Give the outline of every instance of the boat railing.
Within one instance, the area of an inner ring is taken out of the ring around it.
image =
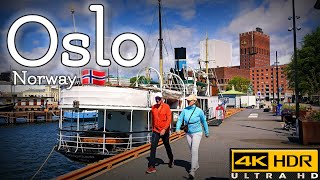
[[[150,143],[150,135],[151,131],[146,131],[124,132],[115,132],[93,131],[79,131],[75,130],[59,129],[58,139],[57,139],[59,143],[58,150],[63,149],[67,150],[67,152],[78,152],[79,150],[84,153],[87,152],[91,152],[107,154],[113,155],[119,152],[123,152],[132,149],[133,147],[137,147],[144,144]],[[119,137],[116,135],[123,135]]]
[[[83,123],[79,123],[79,128],[86,131],[93,129],[96,129],[98,125],[98,123],[96,122],[94,123],[85,123],[85,124]],[[66,130],[72,130],[77,128],[78,126],[77,127],[76,123],[73,124],[75,125],[71,124],[69,126],[65,126],[61,129]]]

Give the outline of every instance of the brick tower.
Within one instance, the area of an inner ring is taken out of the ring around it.
[[[240,46],[240,68],[243,69],[249,69],[252,67],[257,67],[270,66],[270,36],[263,33],[261,28],[256,28],[256,31],[247,32],[239,34]]]

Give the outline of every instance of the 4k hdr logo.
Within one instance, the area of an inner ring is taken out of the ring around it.
[[[268,169],[268,153],[246,153],[244,154],[240,152],[236,152],[238,153],[234,153],[234,168],[237,169],[246,169],[244,170],[251,169],[258,170],[258,169],[262,170],[263,169]]]
[[[319,157],[318,150],[300,149],[291,149],[257,150],[245,150],[231,149],[231,171],[234,172],[319,172]]]

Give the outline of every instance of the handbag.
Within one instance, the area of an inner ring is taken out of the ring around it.
[[[188,123],[186,125],[182,125],[180,128],[180,130],[183,130],[186,134],[188,131],[188,125],[191,118],[196,108],[197,107],[195,107],[190,117],[189,118]]]

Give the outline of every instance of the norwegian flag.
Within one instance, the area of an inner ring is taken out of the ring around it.
[[[105,81],[106,75],[105,71],[100,71],[88,69],[84,69],[86,70],[82,70],[82,83],[83,85],[88,84],[98,85],[103,86],[105,85]]]

